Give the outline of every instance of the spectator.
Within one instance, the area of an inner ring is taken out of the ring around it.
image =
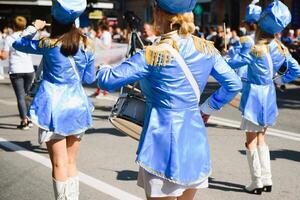
[[[19,113],[21,120],[20,124],[18,127],[19,129],[26,130],[33,125],[27,118],[27,106],[25,101],[25,97],[31,86],[33,80],[34,74],[34,70],[31,58],[29,54],[18,51],[13,48],[12,45],[16,38],[18,38],[21,33],[26,27],[27,21],[23,16],[17,16],[13,21],[13,34],[6,37],[4,45],[4,49],[1,51],[0,58],[5,59],[9,57],[9,76],[17,98]]]
[[[97,34],[99,39],[100,37],[100,44],[103,49],[110,49],[112,45],[112,36],[110,32],[109,31],[109,26],[107,24],[103,24],[98,27],[98,32]]]
[[[239,43],[240,39],[237,34],[236,30],[232,30],[231,34],[231,38],[229,40],[229,47],[232,46],[237,46]]]
[[[289,30],[287,29],[286,29],[282,31],[282,34],[281,41],[284,45],[288,47],[293,44],[293,41],[291,37],[290,36]]]
[[[114,42],[116,42],[120,43],[124,41],[124,38],[121,28],[117,27],[116,26],[113,37],[112,38]]]
[[[0,60],[0,80],[3,80],[4,78],[4,71],[3,64]],[[0,30],[0,49],[2,49],[4,45],[4,40],[2,32]]]
[[[206,40],[215,41],[215,40],[217,33],[215,28],[214,27],[210,27],[209,32],[206,38]]]
[[[155,31],[152,25],[148,23],[145,23],[143,27],[143,33],[142,35],[144,44],[153,44],[154,42],[157,38],[156,33],[155,35]]]
[[[221,52],[223,51],[225,47],[224,30],[222,26],[218,26],[217,33],[217,34],[215,38],[215,47]]]

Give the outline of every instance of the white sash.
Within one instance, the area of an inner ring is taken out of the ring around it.
[[[171,45],[165,43],[160,45],[162,46],[168,50],[174,57],[177,62],[182,69],[186,77],[190,83],[193,89],[198,101],[199,104],[200,100],[200,90],[198,84],[195,79],[189,68],[182,57],[179,53],[179,52],[174,49]]]

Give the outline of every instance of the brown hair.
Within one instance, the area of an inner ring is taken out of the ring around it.
[[[82,39],[84,43],[85,43],[87,39],[75,25],[75,23],[66,24],[61,24],[54,19],[52,19],[51,32],[50,38],[54,39],[58,39],[59,42],[61,42],[61,48],[60,50],[63,55],[67,56],[74,55],[77,53],[81,39]]]
[[[267,39],[265,40],[270,40],[276,37],[274,36],[276,35],[269,34],[263,31],[258,27],[255,33],[255,40],[256,42],[260,40]]]
[[[27,21],[25,17],[21,16],[16,16],[13,21],[13,25],[14,31],[21,31],[25,29],[27,24]]]

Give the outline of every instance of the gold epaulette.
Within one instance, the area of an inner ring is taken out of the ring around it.
[[[193,37],[195,47],[199,52],[203,54],[214,55],[219,55],[220,53],[214,46],[214,42],[205,40],[205,39],[194,36]]]
[[[163,49],[162,45],[158,44],[157,46],[147,46],[145,50],[145,56],[146,62],[148,65],[155,66],[165,66],[170,63],[171,63],[172,59],[172,57],[171,53],[164,48]]]
[[[52,48],[56,46],[58,42],[58,41],[57,39],[43,38],[39,41],[39,48]]]
[[[288,48],[284,46],[280,40],[276,39],[275,40],[275,41],[277,45],[278,50],[280,53],[281,54],[284,56],[291,54],[290,53],[288,49],[286,49]]]
[[[242,44],[247,42],[251,42],[252,38],[249,36],[244,36],[240,37],[240,43]]]
[[[269,49],[270,50],[268,45],[262,44],[259,44],[252,46],[250,53],[255,56],[258,57],[262,57],[268,53],[269,53]]]

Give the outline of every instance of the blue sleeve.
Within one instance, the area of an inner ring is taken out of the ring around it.
[[[149,71],[148,66],[145,62],[144,52],[139,52],[118,66],[116,67],[106,67],[100,70],[97,74],[97,82],[99,87],[103,89],[108,91],[112,91],[117,89],[128,84],[133,83],[149,75]]]
[[[230,102],[242,88],[242,83],[240,79],[236,74],[228,65],[221,56],[217,56],[216,61],[213,68],[212,67],[211,75],[219,82],[221,86],[217,91],[213,93],[209,99],[209,104],[212,108],[217,110],[221,109],[221,107]]]
[[[89,52],[85,52],[86,60],[87,60],[87,64],[83,74],[83,82],[88,83],[86,84],[90,84],[94,82],[95,80],[95,70],[94,61],[94,57],[93,53]]]
[[[235,55],[226,60],[228,64],[231,68],[236,69],[250,64],[252,60],[252,58],[249,53],[243,54],[244,53],[239,53]]]
[[[32,40],[26,37],[22,37],[16,40],[15,41],[12,46],[17,50],[25,53],[36,54],[43,54],[44,52],[44,48],[40,48],[39,46],[40,40]]]
[[[286,57],[285,61],[284,61],[283,65],[287,67],[287,69],[286,73],[283,74],[281,78],[282,78],[283,83],[288,83],[294,80],[299,77],[300,77],[300,67],[298,62],[289,54]]]

